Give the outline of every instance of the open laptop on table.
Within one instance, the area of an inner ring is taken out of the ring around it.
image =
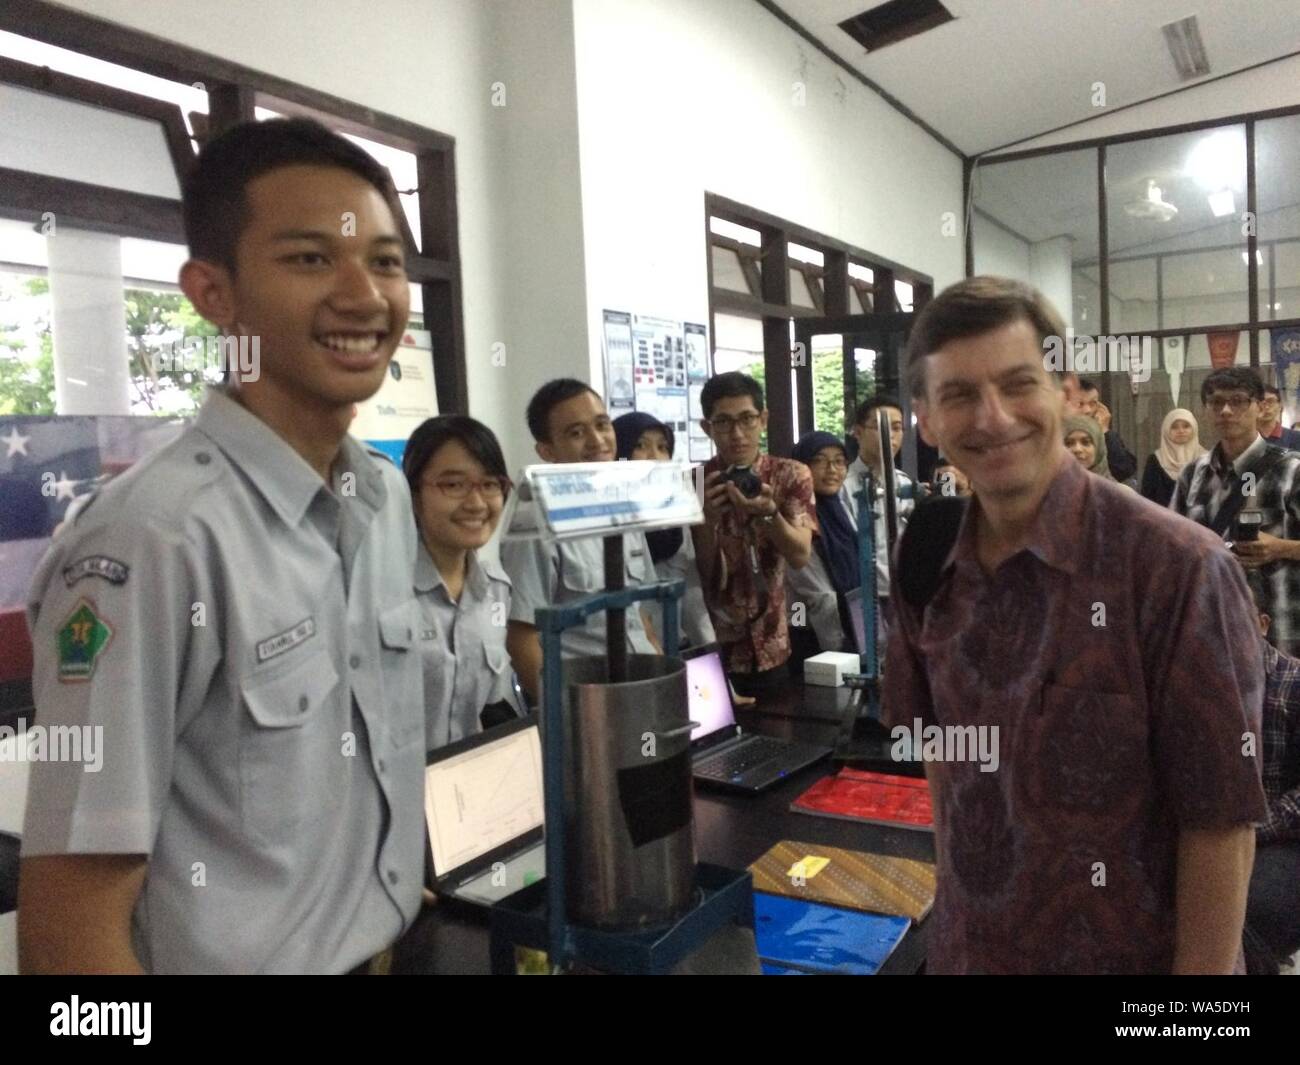
[[[689,718],[698,724],[691,734],[692,773],[695,780],[706,785],[746,792],[758,792],[830,754],[830,748],[759,735],[743,735],[735,720],[734,710],[718,644],[710,644],[684,652],[687,673]]]
[[[495,727],[484,732],[430,752],[426,757],[425,806],[428,845],[426,879],[434,893],[478,906],[488,906],[545,877],[543,774],[539,729],[535,718],[525,718]]]

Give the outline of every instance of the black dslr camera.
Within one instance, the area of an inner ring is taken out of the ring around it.
[[[741,494],[747,498],[754,498],[760,495],[762,490],[762,483],[760,478],[753,472],[751,467],[733,465],[728,468],[723,475],[723,482],[733,484]]]

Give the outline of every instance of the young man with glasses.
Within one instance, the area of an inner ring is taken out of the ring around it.
[[[785,567],[803,568],[810,558],[815,516],[811,473],[802,463],[761,454],[760,439],[769,419],[760,385],[749,376],[734,372],[715,375],[706,382],[701,393],[702,425],[718,452],[704,467],[704,524],[691,527],[707,603],[735,688],[746,696],[781,680],[791,652],[785,605]]]
[[[1280,420],[1282,405],[1280,389],[1265,384],[1260,404],[1260,411],[1257,428],[1260,434],[1266,441],[1290,450],[1300,450],[1300,432],[1282,426]]]
[[[1241,366],[1213,371],[1202,384],[1201,399],[1220,440],[1214,448],[1185,468],[1175,487],[1170,508],[1217,533],[1232,544],[1234,552],[1247,572],[1247,580],[1273,621],[1269,639],[1286,654],[1300,654],[1300,455],[1265,441],[1257,430],[1264,387],[1252,371]]]

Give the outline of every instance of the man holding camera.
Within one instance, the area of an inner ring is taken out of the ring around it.
[[[779,682],[791,652],[785,605],[785,567],[803,568],[811,556],[812,532],[816,525],[811,474],[803,464],[762,454],[759,445],[768,420],[761,386],[750,376],[734,372],[713,375],[701,390],[702,425],[718,452],[704,467],[703,501],[705,523],[691,527],[706,600],[733,686],[745,696]]]
[[[1269,639],[1282,653],[1300,655],[1300,456],[1268,442],[1258,432],[1259,409],[1265,388],[1250,369],[1234,367],[1213,371],[1202,384],[1201,399],[1220,438],[1218,445],[1185,468],[1175,487],[1170,508],[1229,540],[1265,613],[1273,619]]]

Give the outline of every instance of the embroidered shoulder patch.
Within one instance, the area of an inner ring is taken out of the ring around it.
[[[70,588],[83,578],[93,576],[100,577],[116,585],[125,584],[129,575],[129,566],[108,556],[96,555],[81,559],[64,568],[62,572],[66,585]]]
[[[82,598],[56,634],[58,657],[58,677],[61,682],[79,682],[88,680],[92,677],[99,657],[111,641],[114,631],[97,613],[94,606],[89,600]]]

